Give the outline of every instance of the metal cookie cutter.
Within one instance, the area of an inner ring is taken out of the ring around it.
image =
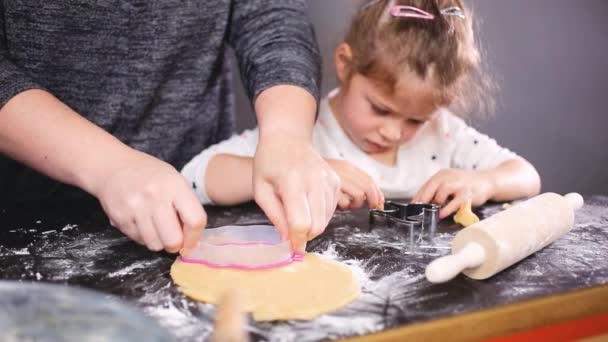
[[[411,243],[420,242],[424,237],[433,237],[438,227],[440,206],[434,204],[414,203],[403,203],[391,201],[386,201],[383,210],[375,209],[371,209],[369,213],[370,224],[370,228],[380,225],[398,228],[406,233]]]

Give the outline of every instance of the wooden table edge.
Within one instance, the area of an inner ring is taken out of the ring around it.
[[[555,295],[532,299],[502,306],[419,323],[413,323],[403,327],[398,327],[381,332],[364,336],[350,338],[346,340],[350,342],[415,341],[473,341],[494,338],[545,326],[557,324],[594,315],[608,313],[608,284],[581,289]]]

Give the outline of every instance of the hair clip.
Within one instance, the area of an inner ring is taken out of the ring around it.
[[[397,17],[406,17],[430,20],[434,19],[434,15],[425,11],[413,6],[393,6],[390,12],[392,16]]]
[[[465,16],[461,8],[457,6],[454,6],[450,7],[440,10],[440,13],[445,16],[453,16],[458,17],[462,19],[465,19]]]

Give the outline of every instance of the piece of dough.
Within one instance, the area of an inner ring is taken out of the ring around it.
[[[302,262],[295,262],[279,268],[266,270],[246,271],[230,269],[213,268],[198,264],[186,263],[176,260],[171,268],[171,277],[182,293],[195,300],[216,304],[223,294],[231,288],[237,288],[241,291],[246,302],[245,311],[252,312],[254,320],[261,321],[299,319],[311,319],[322,314],[334,311],[349,303],[358,297],[361,290],[357,278],[347,266],[338,262],[313,253],[307,253]]]
[[[472,212],[472,202],[470,199],[463,203],[460,207],[458,211],[454,216],[454,222],[460,224],[467,227],[480,221],[478,217]]]

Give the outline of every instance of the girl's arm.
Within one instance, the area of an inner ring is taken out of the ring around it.
[[[206,189],[206,193],[211,202],[220,205],[233,205],[254,200],[252,182],[253,158],[228,154],[217,154],[209,161],[206,172],[203,176]],[[366,200],[371,208],[383,208],[384,197],[373,179],[363,171],[346,161],[326,159],[329,164],[340,177],[342,186],[338,206],[343,209],[349,208],[354,209],[361,207]]]
[[[204,150],[185,165],[181,172],[193,189],[199,200],[203,204],[233,205],[245,202],[253,199],[252,180],[252,161],[258,142],[258,128],[251,130],[247,130],[243,132]]]
[[[532,164],[522,158],[518,158],[506,161],[494,168],[479,171],[480,176],[487,179],[492,188],[490,200],[499,201],[508,201],[519,198],[536,196],[540,191],[541,187],[540,176]]]
[[[233,205],[253,200],[253,187],[252,183],[253,171],[253,158],[227,154],[219,154],[210,159],[207,171],[204,175],[207,195],[213,204],[224,205]]]
[[[434,203],[444,205],[439,215],[443,218],[455,212],[460,206],[468,200],[475,206],[483,205],[487,200],[507,201],[535,195],[540,191],[540,178],[534,167],[528,162],[509,150],[498,145],[496,141],[468,126],[460,119],[450,116],[446,116],[450,135],[446,144],[451,144],[451,168],[441,170],[427,180],[414,197],[413,201],[417,202]]]

